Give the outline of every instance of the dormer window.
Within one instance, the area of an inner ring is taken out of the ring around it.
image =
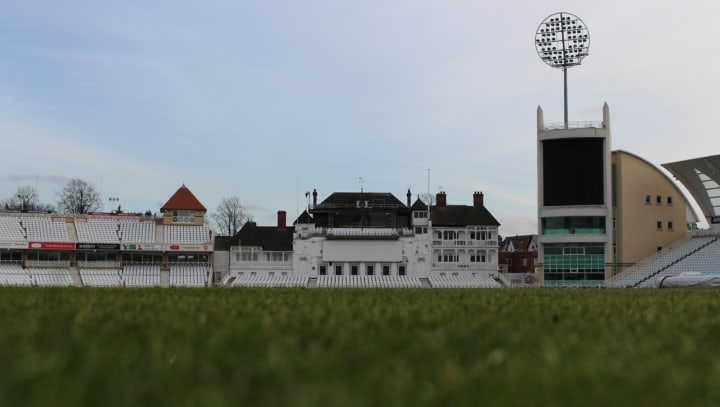
[[[413,217],[416,218],[427,218],[428,216],[428,212],[426,211],[414,211],[413,213]]]

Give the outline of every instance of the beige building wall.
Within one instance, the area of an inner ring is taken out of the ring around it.
[[[616,241],[617,273],[621,273],[629,267],[655,253],[660,248],[664,248],[686,236],[687,232],[687,213],[689,205],[685,197],[672,180],[652,164],[633,154],[622,151],[612,151],[612,160],[615,184],[614,205],[616,209]]]

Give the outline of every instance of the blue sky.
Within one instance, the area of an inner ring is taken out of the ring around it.
[[[717,18],[720,4],[707,1],[641,1],[569,2],[507,1],[503,2],[398,0],[214,1],[125,1],[121,2],[24,0],[0,5],[0,138],[4,152],[0,165],[0,198],[10,197],[20,185],[37,186],[42,202],[55,204],[55,194],[69,178],[83,178],[98,187],[109,211],[108,197],[118,197],[125,211],[157,210],[183,182],[212,212],[222,197],[237,195],[259,224],[274,224],[277,210],[287,210],[291,220],[304,205],[304,192],[317,187],[321,200],[333,191],[359,191],[361,176],[366,191],[391,192],[403,200],[408,186],[416,194],[428,191],[428,168],[432,194],[443,188],[450,204],[472,204],[472,191],[483,190],[486,205],[501,223],[501,235],[536,233],[536,108],[542,105],[546,122],[562,121],[562,73],[545,65],[536,54],[533,37],[540,21],[556,11],[578,14],[591,30],[590,56],[569,72],[570,120],[601,121],[604,101],[611,107],[613,148],[629,151],[658,164],[718,153],[715,132],[720,90]]]

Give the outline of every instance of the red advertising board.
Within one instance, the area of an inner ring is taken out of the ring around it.
[[[28,242],[28,249],[54,250],[75,250],[75,243],[63,242]]]

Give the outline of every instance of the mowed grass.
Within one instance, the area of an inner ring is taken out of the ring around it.
[[[717,405],[720,401],[720,292],[711,290],[424,290],[182,289],[0,288],[0,406],[160,405],[238,405],[361,406],[390,405],[507,405],[530,406],[573,405]]]

